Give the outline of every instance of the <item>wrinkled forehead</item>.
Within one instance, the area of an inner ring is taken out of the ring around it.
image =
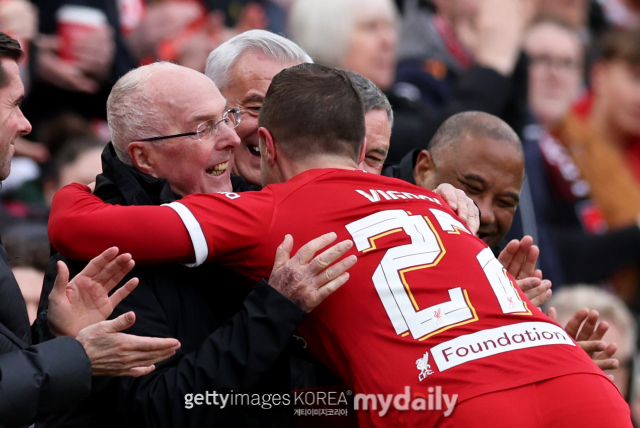
[[[438,168],[446,169],[459,174],[473,173],[487,180],[505,176],[505,180],[519,190],[524,179],[524,155],[514,142],[489,138],[477,138],[470,135],[448,144],[434,156],[434,162]]]
[[[183,121],[196,114],[208,115],[212,118],[221,115],[226,105],[226,101],[213,82],[203,74],[193,70],[183,70],[162,70],[154,73],[147,78],[143,89],[162,115],[168,118],[174,118]]]

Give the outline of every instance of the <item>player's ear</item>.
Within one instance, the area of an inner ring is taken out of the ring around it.
[[[358,159],[357,164],[360,165],[362,164],[366,154],[366,145],[367,141],[366,136],[363,141],[363,143],[361,147]]]
[[[435,181],[435,167],[430,152],[426,150],[422,150],[418,155],[414,169],[414,178],[418,186],[431,190],[435,188],[433,184]]]
[[[258,130],[260,149],[261,156],[266,158],[269,164],[275,163],[276,157],[276,153],[275,142],[272,135],[268,129],[264,127],[260,127]]]
[[[148,143],[135,141],[137,142],[131,142],[127,147],[127,152],[135,167],[142,172],[150,175],[156,177],[154,170],[151,150]]]

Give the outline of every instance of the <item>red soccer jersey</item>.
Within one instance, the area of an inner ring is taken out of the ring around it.
[[[409,386],[412,398],[432,395],[437,386],[446,394],[458,394],[458,402],[489,392],[511,388],[571,373],[603,374],[589,358],[562,329],[531,304],[484,243],[470,234],[448,206],[434,193],[402,181],[351,170],[318,169],[305,172],[282,184],[271,185],[259,192],[191,195],[171,205],[179,214],[191,235],[198,258],[225,265],[254,280],[269,277],[277,247],[287,233],[294,237],[295,248],[324,233],[336,232],[339,240],[352,239],[359,260],[351,270],[349,281],[314,310],[299,329],[311,352],[345,381],[358,394],[402,394]],[[423,411],[396,412],[381,419],[378,410],[360,414],[362,425],[391,426],[433,426],[443,412]],[[157,225],[157,236],[136,236],[135,240],[158,249],[169,244],[158,238],[169,227],[175,235],[181,228],[176,216],[167,224]],[[108,207],[123,210],[109,215],[121,221],[123,212],[144,207]],[[154,220],[151,216],[144,227],[147,234]],[[134,258],[145,258],[145,254],[134,254]]]

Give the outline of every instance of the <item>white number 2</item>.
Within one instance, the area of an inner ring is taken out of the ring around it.
[[[405,273],[412,271],[436,266],[447,252],[429,219],[420,215],[412,215],[402,210],[384,210],[349,224],[345,227],[351,235],[358,250],[364,252],[376,249],[375,239],[394,233],[403,231],[411,238],[411,244],[397,246],[386,251],[372,278],[376,290],[397,334],[407,335],[410,331],[413,338],[423,340],[444,330],[470,322],[477,321],[478,317],[470,301],[466,291],[459,286],[448,290],[450,300],[426,308],[420,309],[405,278]],[[477,257],[487,276],[503,310],[510,313],[528,312],[526,306],[521,300],[505,274],[501,264],[494,257],[487,247]],[[443,211],[431,209],[442,230],[452,233],[469,232],[464,225]]]

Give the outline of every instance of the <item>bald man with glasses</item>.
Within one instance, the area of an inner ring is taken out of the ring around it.
[[[237,393],[290,393],[288,354],[283,352],[295,330],[308,313],[294,302],[309,302],[311,295],[328,295],[346,281],[342,273],[351,266],[341,261],[325,278],[323,267],[336,260],[350,248],[350,241],[337,244],[314,259],[314,255],[336,238],[324,236],[309,243],[290,260],[286,244],[275,255],[274,270],[268,282],[251,283],[221,267],[204,265],[196,268],[175,264],[135,268],[130,275],[140,278],[140,284],[127,300],[116,308],[114,315],[135,309],[138,320],[131,332],[143,336],[176,337],[183,346],[174,357],[157,366],[153,376],[100,382],[94,378],[92,395],[73,412],[51,418],[46,426],[91,427],[134,426],[138,427],[245,426],[287,426],[291,411],[285,406],[267,411],[255,406],[228,406],[204,405],[186,409],[186,395],[233,391]],[[230,173],[230,160],[240,141],[234,129],[241,122],[240,109],[229,106],[212,81],[201,73],[169,63],[155,63],[129,72],[116,83],[106,105],[112,139],[103,152],[103,173],[97,177],[95,193],[107,203],[123,205],[158,205],[170,203],[188,194],[222,192],[233,198],[236,192],[248,189],[248,184]],[[49,281],[44,288],[40,311],[46,309],[46,297],[53,284]],[[49,265],[48,279],[54,277],[56,256]],[[82,263],[69,261],[71,270],[81,269]],[[169,242],[177,231],[167,228],[166,237]],[[45,324],[40,324],[41,334],[48,334]]]

